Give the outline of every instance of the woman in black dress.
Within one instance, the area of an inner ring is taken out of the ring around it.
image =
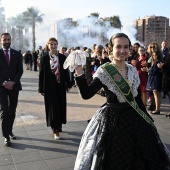
[[[162,57],[160,56],[158,52],[153,52],[151,56],[152,57],[151,62],[151,67],[149,71],[148,80],[146,88],[147,89],[152,91],[154,96],[155,104],[155,110],[150,113],[152,114],[160,114],[161,99],[161,95],[162,79],[162,71],[158,66],[158,64],[162,61]]]
[[[67,57],[62,54],[58,53],[57,49],[58,43],[57,39],[53,38],[50,38],[47,43],[46,46],[46,51],[49,51],[45,55],[41,57],[40,61],[39,74],[39,93],[41,93],[44,97],[45,104],[46,118],[47,126],[51,126],[52,129],[54,134],[54,138],[56,139],[60,139],[59,132],[62,132],[62,124],[66,124],[67,120],[66,119],[66,91],[70,91],[71,85],[69,77],[68,70],[63,69],[63,64],[66,58]]]
[[[161,142],[155,126],[153,120],[147,112],[141,98],[140,86],[140,82],[137,70],[134,66],[126,63],[125,60],[128,56],[129,48],[131,44],[128,36],[122,33],[119,33],[112,36],[109,42],[109,52],[112,63],[107,63],[99,67],[95,73],[91,84],[87,85],[85,77],[82,71],[82,66],[78,65],[75,69],[75,79],[81,95],[83,99],[88,99],[93,96],[103,87],[105,91],[107,103],[100,107],[89,123],[83,135],[79,148],[75,164],[74,170],[149,170],[164,170],[168,169],[170,164],[168,156],[168,151],[164,144]]]

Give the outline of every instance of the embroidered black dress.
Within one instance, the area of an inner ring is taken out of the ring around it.
[[[141,117],[123,98],[102,68],[100,67],[95,74],[92,83],[88,86],[85,79],[84,75],[77,77],[75,77],[77,85],[81,94],[82,98],[88,99],[95,95],[99,89],[103,87],[106,93],[106,97],[107,103],[100,108],[93,117],[86,129],[83,135],[79,148],[75,164],[74,170],[163,170],[167,169],[170,163],[167,154],[163,145],[156,130]],[[136,68],[132,66],[127,64],[128,72],[128,77],[136,101],[142,111],[143,111],[152,119],[148,114],[142,102],[140,92],[139,83],[140,83]]]

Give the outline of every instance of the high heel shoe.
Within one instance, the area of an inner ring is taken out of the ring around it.
[[[160,111],[156,110],[155,110],[150,113],[152,114],[159,115],[160,113]]]
[[[59,140],[60,139],[59,132],[55,132],[54,135],[54,139]]]

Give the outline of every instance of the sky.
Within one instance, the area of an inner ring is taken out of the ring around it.
[[[119,16],[123,27],[120,31],[127,34],[131,38],[132,43],[136,42],[135,36],[136,32],[132,26],[133,22],[137,19],[142,18],[153,15],[158,16],[162,16],[170,18],[170,14],[169,10],[170,6],[170,0],[141,0],[143,1],[135,0],[0,0],[0,7],[4,7],[5,13],[6,18],[13,17],[27,10],[27,8],[32,7],[38,8],[40,14],[44,14],[43,17],[43,24],[37,24],[36,30],[42,30],[48,25],[60,19],[67,18],[73,18],[73,20],[82,19],[86,18],[88,16],[92,13],[99,13],[99,18],[102,18],[114,16]],[[39,42],[37,42],[38,45],[42,44],[46,40],[42,40],[42,34],[41,37],[38,37]],[[113,30],[109,31],[108,37],[113,34]],[[76,37],[74,32],[72,36]],[[95,42],[90,42],[93,43]]]
[[[43,0],[1,0],[1,6],[5,8],[5,13],[7,18],[14,16],[23,12],[29,7],[33,6],[38,8],[43,15],[44,13],[44,19],[45,23],[52,22],[59,19],[64,18],[68,18],[66,17],[72,18],[75,20],[86,17],[90,15],[90,13],[97,12],[100,14],[99,17],[108,17],[112,16],[117,15],[119,16],[122,23],[127,25],[127,24],[131,25],[133,21],[137,19],[152,15],[160,16],[164,16],[170,19],[170,11],[169,13],[170,1],[168,0],[144,0],[140,1],[136,0],[84,0],[47,0],[49,1]]]

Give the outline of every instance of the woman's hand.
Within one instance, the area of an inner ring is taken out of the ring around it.
[[[141,66],[146,67],[147,66],[147,62],[146,61],[142,61],[141,64]]]
[[[82,65],[77,65],[79,66],[75,67],[75,74],[79,75],[83,74],[83,70]]]
[[[137,63],[136,60],[131,60],[131,64],[134,66],[136,66]]]
[[[165,64],[161,62],[157,64],[158,68],[163,68],[161,67]]]
[[[143,67],[142,69],[141,67],[141,71],[146,72],[148,72],[148,68],[147,67]]]

